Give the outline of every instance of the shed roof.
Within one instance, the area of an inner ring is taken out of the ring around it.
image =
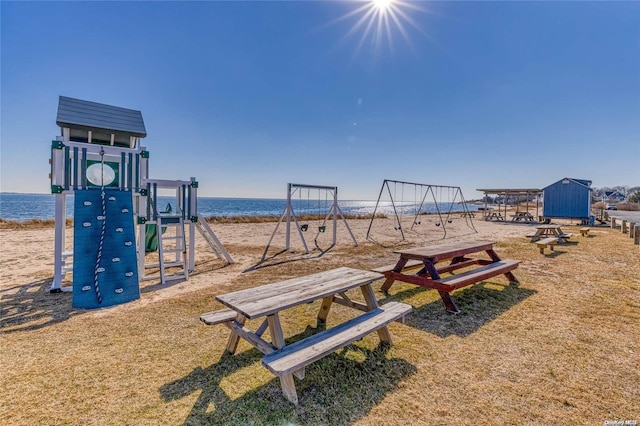
[[[113,106],[99,103],[60,96],[59,101],[56,124],[62,127],[67,127],[106,130],[110,132],[117,132],[129,134],[138,137],[146,137],[147,135],[142,115],[140,111]]]
[[[475,189],[478,191],[483,192],[486,194],[498,194],[519,195],[536,195],[542,192],[542,189],[533,188],[528,189]]]
[[[544,191],[545,189],[565,180],[568,180],[573,182],[581,186],[582,186],[591,191],[594,189],[590,187],[592,181],[588,180],[580,179],[569,178],[565,177],[565,178],[559,180],[547,186],[542,189]]]

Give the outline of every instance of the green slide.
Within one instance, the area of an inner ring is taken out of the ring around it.
[[[145,232],[145,252],[152,252],[157,251],[158,247],[158,243],[157,224],[147,224]],[[160,212],[162,214],[172,213],[172,208],[170,203],[168,203],[164,211]],[[166,227],[162,227],[162,233],[166,232]]]

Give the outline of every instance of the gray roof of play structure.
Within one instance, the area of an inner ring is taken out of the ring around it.
[[[105,130],[109,133],[124,133],[138,137],[146,137],[147,135],[142,115],[140,111],[123,108],[99,103],[60,96],[56,124],[61,127],[80,128],[89,130],[94,129],[98,129]]]

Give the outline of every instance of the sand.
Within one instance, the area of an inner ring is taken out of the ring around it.
[[[136,305],[143,305],[182,293],[208,288],[214,291],[227,288],[225,284],[231,282],[239,276],[272,264],[293,261],[327,260],[327,264],[340,263],[340,258],[345,250],[350,251],[355,245],[344,223],[339,220],[336,233],[337,245],[330,249],[333,235],[330,223],[324,233],[318,233],[319,222],[310,221],[308,232],[302,233],[311,253],[305,255],[302,240],[297,232],[292,231],[290,252],[280,253],[285,246],[285,226],[283,222],[274,236],[265,261],[261,263],[261,258],[274,231],[276,223],[211,224],[212,228],[235,262],[230,266],[217,258],[202,236],[196,230],[196,268],[188,281],[172,285],[160,286],[157,279],[141,281],[141,288],[154,287],[154,291],[146,292]],[[481,219],[469,220],[456,217],[447,226],[446,237],[441,225],[436,227],[437,218],[425,217],[413,230],[406,229],[404,242],[400,232],[394,229],[398,225],[391,219],[376,219],[371,228],[371,235],[377,242],[368,241],[366,237],[371,221],[367,219],[352,219],[347,221],[359,248],[355,254],[360,262],[371,267],[396,261],[392,249],[421,244],[439,244],[453,240],[483,240],[500,241],[510,237],[523,236],[531,231],[532,225],[508,222],[487,222]],[[54,228],[15,230],[0,229],[0,289],[4,294],[21,291],[21,288],[53,277],[53,266]],[[67,228],[67,250],[71,250],[73,245],[73,229]],[[147,263],[155,262],[154,254],[147,254]],[[376,253],[374,257],[367,257],[367,248]],[[65,280],[65,285],[71,285],[71,273]],[[157,271],[148,271],[148,275],[155,276]],[[319,250],[314,243],[316,236],[318,242]],[[407,222],[405,228],[411,228]]]

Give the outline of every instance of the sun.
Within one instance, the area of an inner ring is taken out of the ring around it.
[[[379,12],[383,13],[385,12],[392,6],[393,0],[373,0],[373,2],[372,2],[374,6]]]
[[[354,58],[364,46],[371,46],[378,54],[384,46],[388,46],[389,50],[393,52],[393,39],[399,35],[413,51],[413,47],[410,37],[410,30],[416,31],[422,34],[427,35],[419,26],[411,15],[415,12],[428,12],[416,2],[409,0],[355,0],[354,4],[360,5],[328,24],[331,25],[344,20],[355,20],[352,26],[342,38],[341,43],[353,36],[358,37]]]

